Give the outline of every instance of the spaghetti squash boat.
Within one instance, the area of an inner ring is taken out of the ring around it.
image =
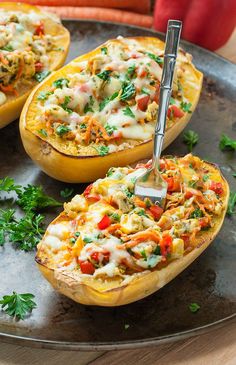
[[[142,200],[133,195],[135,179],[151,165],[139,165],[135,168],[126,167],[120,168],[111,168],[104,179],[100,179],[87,187],[82,195],[76,195],[71,202],[65,204],[64,210],[49,226],[42,240],[39,244],[36,259],[39,269],[56,290],[77,302],[90,305],[109,306],[117,306],[133,302],[152,294],[173,279],[199,256],[208,246],[221,228],[226,210],[229,192],[228,184],[215,166],[189,154],[182,158],[162,158],[160,165],[162,175],[168,184],[168,191],[164,211],[147,199]]]
[[[0,11],[0,129],[14,120],[19,116],[27,97],[34,86],[49,74],[51,70],[57,69],[63,65],[68,51],[70,40],[69,32],[63,27],[58,18],[49,14],[42,12],[39,8],[29,5],[21,3],[1,2]]]
[[[21,116],[20,125],[22,140],[26,151],[33,160],[49,175],[59,180],[67,182],[88,182],[104,176],[107,170],[112,166],[123,166],[151,156],[152,146],[152,137],[157,116],[159,92],[163,63],[164,43],[156,38],[141,37],[135,38],[119,38],[108,41],[95,50],[76,59],[52,75],[33,91],[26,103]],[[164,147],[171,143],[187,124],[198,102],[202,83],[202,74],[196,70],[191,61],[191,56],[180,50],[177,61],[171,104],[168,112],[167,129],[165,138]]]

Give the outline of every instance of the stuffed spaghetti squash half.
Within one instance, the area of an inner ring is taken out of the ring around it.
[[[29,5],[21,3],[1,2],[0,11],[0,129],[14,120],[19,116],[23,106],[32,88],[40,82],[53,70],[57,69],[62,66],[66,58],[70,41],[70,37],[69,33],[62,25],[56,16],[42,12],[39,8]]]
[[[49,175],[59,180],[67,182],[88,182],[104,176],[110,166],[124,166],[144,158],[150,157],[152,149],[152,137],[157,116],[159,92],[163,63],[164,43],[158,39],[146,37],[128,38],[117,37],[118,39],[108,41],[93,51],[79,57],[52,75],[33,91],[26,103],[21,116],[20,125],[22,140],[26,151],[33,160]],[[171,103],[169,108],[164,147],[171,143],[187,124],[198,102],[202,83],[202,74],[193,66],[190,55],[180,50],[177,60]]]
[[[223,222],[228,200],[229,188],[227,183],[216,166],[201,160],[190,154],[182,158],[169,157],[161,159],[160,167],[162,175],[168,184],[168,191],[164,211],[147,199],[142,200],[133,194],[135,179],[151,165],[139,165],[135,168],[126,167],[110,169],[105,178],[98,180],[86,188],[82,195],[76,195],[70,202],[65,204],[64,210],[49,226],[42,240],[39,244],[36,259],[39,269],[56,290],[77,302],[90,305],[117,306],[133,302],[152,294],[173,279],[199,256],[207,247],[219,231]]]

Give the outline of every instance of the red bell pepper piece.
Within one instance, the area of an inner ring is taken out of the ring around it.
[[[179,118],[183,117],[185,113],[178,107],[175,105],[171,105],[168,109],[167,115],[169,119],[170,118],[173,116],[175,118]]]
[[[88,185],[86,189],[84,190],[83,194],[86,199],[91,202],[96,202],[100,200],[101,199],[99,195],[94,194],[90,194],[91,190],[92,190],[93,184],[89,184],[91,185]]]
[[[160,207],[156,205],[154,205],[150,207],[149,210],[152,215],[156,221],[157,220],[161,217],[161,216],[163,212],[163,209]]]
[[[93,264],[90,262],[86,260],[87,261],[81,261],[79,262],[81,271],[83,274],[87,274],[91,275],[95,272],[95,268]]]
[[[219,0],[157,0],[155,5],[154,18],[154,28],[165,33],[166,31],[168,19],[176,19],[184,21],[183,22],[182,38],[211,50],[216,50],[225,44],[234,30],[236,22],[236,0],[229,0],[225,1]]]
[[[167,187],[168,192],[175,192],[180,190],[180,184],[179,179],[172,177],[169,177],[165,179],[168,185],[168,189]]]
[[[149,95],[144,95],[144,96],[138,99],[137,102],[138,109],[142,111],[146,111],[150,97]]]
[[[162,256],[166,256],[165,257],[171,252],[172,238],[171,236],[167,235],[163,237],[160,243],[161,252]]]
[[[110,216],[105,215],[98,224],[98,228],[101,230],[103,230],[110,226],[112,222],[110,218],[108,217]]]
[[[45,34],[44,31],[44,25],[41,21],[40,23],[36,28],[34,34],[40,36],[44,35]]]
[[[217,195],[221,195],[223,192],[223,188],[222,183],[218,182],[216,182],[212,181],[209,187],[210,190],[214,191]]]

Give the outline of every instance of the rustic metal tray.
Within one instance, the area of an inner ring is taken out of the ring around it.
[[[106,350],[146,346],[194,335],[233,319],[236,311],[236,287],[235,283],[236,271],[236,228],[235,219],[227,217],[220,233],[211,246],[193,264],[174,280],[161,290],[147,298],[136,303],[116,308],[89,307],[77,304],[65,297],[56,293],[40,274],[34,263],[34,253],[30,253],[14,250],[10,244],[5,244],[5,248],[0,248],[0,296],[10,293],[14,290],[21,293],[30,292],[35,294],[38,307],[33,312],[31,316],[24,321],[15,321],[0,311],[0,339],[4,341],[33,346],[75,350]],[[189,126],[200,134],[200,140],[193,152],[219,165],[230,184],[232,189],[236,190],[236,181],[231,174],[236,172],[236,159],[235,153],[220,151],[218,147],[220,135],[225,132],[236,138],[236,66],[218,56],[186,42],[181,45],[193,55],[195,65],[206,74],[199,105]],[[1,140],[0,149],[0,176],[11,176],[19,183],[28,183],[41,184],[47,192],[58,199],[60,190],[67,185],[52,179],[40,171],[27,156],[24,151],[20,140],[17,121],[0,131]],[[160,34],[139,28],[114,24],[86,21],[65,21],[65,26],[71,31],[72,43],[68,60],[93,48],[106,40],[117,36],[156,35],[162,37]],[[181,136],[164,152],[170,154],[184,155],[187,151]],[[202,308],[195,314],[189,312],[188,305],[192,302],[198,302]],[[75,191],[82,192],[83,185],[76,185]],[[59,212],[55,211],[50,215],[51,219]]]

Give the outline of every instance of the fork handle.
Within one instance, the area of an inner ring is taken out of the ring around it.
[[[168,20],[168,28],[166,37],[163,69],[160,90],[159,105],[157,121],[155,128],[154,139],[153,160],[153,168],[158,168],[163,142],[165,132],[167,111],[168,111],[169,103],[172,90],[172,86],[174,73],[178,49],[181,30],[182,26],[182,22],[177,20]]]

